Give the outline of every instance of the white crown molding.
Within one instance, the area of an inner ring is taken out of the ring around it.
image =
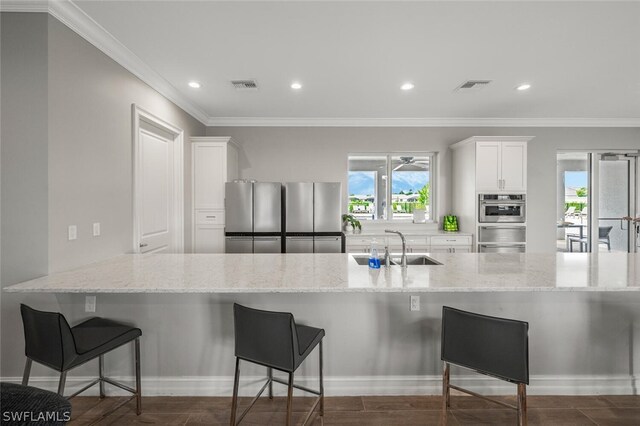
[[[273,117],[210,117],[206,124],[212,127],[640,127],[640,118],[295,118]]]
[[[0,3],[0,12],[24,12],[47,13],[49,10],[49,2],[46,0],[2,0]]]
[[[70,0],[53,0],[49,1],[35,0],[1,0],[0,5],[0,12],[47,12],[108,56],[169,100],[188,113],[203,124],[207,123],[210,118],[202,109],[195,105],[177,90],[174,86],[161,76]]]
[[[439,374],[427,376],[336,376],[324,378],[326,396],[399,395],[439,395],[442,390],[442,378]],[[526,393],[530,395],[630,395],[640,384],[640,377],[629,375],[600,375],[572,376],[532,376]],[[142,376],[142,387],[144,396],[231,396],[233,385],[233,376],[200,376],[158,377]],[[507,382],[479,375],[456,375],[455,380],[458,385],[486,395],[504,395],[515,394],[515,386]],[[252,396],[256,394],[264,382],[264,377],[240,377],[240,396]],[[29,384],[46,390],[56,391],[59,377],[41,376],[30,378]],[[94,377],[67,377],[66,391],[72,393],[81,388]],[[310,376],[298,376],[295,383],[315,389],[319,378]],[[126,392],[111,386],[107,386],[107,396],[128,395]],[[116,376],[112,379],[125,383],[134,383],[133,377]],[[274,386],[274,395],[285,396],[286,386]],[[21,377],[1,377],[2,382],[21,383]],[[94,386],[85,392],[83,396],[98,395],[98,387]],[[293,394],[302,394],[296,390]]]

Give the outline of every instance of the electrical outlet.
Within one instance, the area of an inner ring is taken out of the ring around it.
[[[100,223],[98,222],[94,223],[93,224],[93,236],[95,237],[100,236],[101,232],[101,230]]]
[[[85,301],[85,312],[95,312],[96,310],[96,297],[95,295],[93,296],[86,296]]]
[[[68,239],[69,241],[76,240],[77,238],[77,226],[75,225],[70,225],[68,228]]]
[[[410,296],[410,311],[420,311],[420,296]]]

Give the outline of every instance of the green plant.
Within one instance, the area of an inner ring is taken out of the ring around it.
[[[424,206],[429,205],[430,197],[430,182],[427,182],[424,186],[423,188],[418,191],[419,196],[418,197],[418,203]]]
[[[576,188],[576,196],[579,197],[586,197],[587,195],[587,189],[586,187]]]
[[[581,212],[582,210],[587,204],[583,202],[565,202],[565,211],[568,210],[569,207],[575,207],[575,211],[577,212]]]
[[[361,229],[361,225],[360,221],[350,214],[343,214],[342,217],[343,223],[347,223],[351,225],[354,229]]]

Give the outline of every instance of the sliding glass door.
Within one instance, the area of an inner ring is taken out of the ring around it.
[[[636,216],[636,192],[635,188],[636,176],[636,157],[619,154],[597,154],[597,161],[595,169],[598,179],[595,187],[597,195],[596,203],[598,215],[593,218],[592,224],[594,231],[597,226],[597,233],[593,232],[591,238],[591,252],[634,252],[636,248],[635,228],[633,222],[627,219]]]
[[[638,153],[577,152],[572,151],[557,153],[558,190],[557,219],[557,252],[635,252],[639,250],[640,238],[638,234],[640,222],[631,220],[640,216],[638,205],[637,182],[638,166]]]

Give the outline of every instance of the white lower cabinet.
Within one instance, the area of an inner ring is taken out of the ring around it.
[[[472,237],[469,235],[437,235],[429,237],[430,247],[430,253],[470,253],[472,250]]]
[[[406,249],[407,253],[466,253],[472,252],[472,236],[468,235],[434,235],[430,236],[406,236]],[[359,237],[351,236],[347,237],[346,248],[347,253],[361,254],[370,252],[371,244],[375,240],[378,251],[381,257],[384,253],[384,247],[388,246],[390,253],[401,253],[402,249],[402,243],[398,236],[393,235],[386,237]]]
[[[225,235],[224,226],[206,225],[195,225],[194,240],[194,253],[225,253]]]

